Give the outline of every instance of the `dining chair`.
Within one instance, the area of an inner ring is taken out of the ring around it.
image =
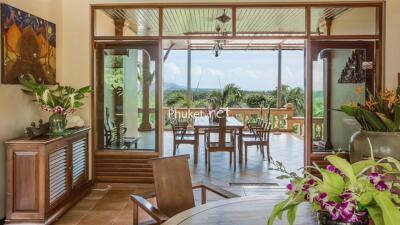
[[[243,140],[244,145],[245,157],[245,161],[247,162],[248,147],[251,146],[257,146],[261,151],[261,152],[263,159],[265,159],[264,146],[266,146],[267,150],[267,158],[269,163],[270,161],[270,133],[272,126],[273,125],[269,123],[265,123],[262,127],[254,130],[255,134],[256,134],[256,138],[247,138]]]
[[[195,207],[195,203],[193,189],[201,189],[201,204],[206,204],[206,192],[210,191],[225,198],[230,198],[239,197],[239,196],[212,184],[206,183],[202,183],[192,184],[188,161],[189,155],[179,155],[181,156],[176,156],[153,159],[149,161],[151,163],[153,170],[155,192],[149,194],[137,195],[132,195],[131,198],[133,202],[133,224],[138,225],[138,209],[139,207],[145,211],[150,217],[156,221],[156,224],[161,224],[173,216],[185,210]],[[152,205],[146,198],[150,198],[155,196],[156,200],[157,206]]]
[[[176,151],[180,144],[189,144],[194,145],[195,143],[195,138],[194,133],[188,132],[188,128],[189,122],[185,121],[180,121],[173,119],[175,120],[171,120],[171,125],[173,133],[173,155],[176,155]]]
[[[205,158],[206,158],[205,162],[207,166],[209,172],[211,169],[211,152],[228,152],[230,155],[230,166],[232,163],[232,154],[233,156],[234,171],[236,171],[236,129],[227,129],[226,125],[227,119],[226,112],[219,114],[220,118],[219,119],[219,125],[217,129],[211,129],[207,130],[205,136],[206,140],[205,151]],[[212,134],[217,134],[218,140],[213,142],[212,138]],[[230,137],[229,141],[226,139],[227,133]]]

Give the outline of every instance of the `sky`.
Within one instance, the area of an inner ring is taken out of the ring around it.
[[[197,88],[213,88],[217,89],[229,83],[234,83],[243,90],[254,91],[266,91],[276,89],[278,81],[278,52],[269,50],[222,50],[220,57],[214,57],[212,50],[192,50],[192,80],[191,84],[193,91]],[[303,51],[282,51],[282,83],[290,85],[292,87],[304,87],[304,55]],[[172,50],[164,64],[164,83],[172,83],[184,87],[187,85],[187,51],[181,50]]]

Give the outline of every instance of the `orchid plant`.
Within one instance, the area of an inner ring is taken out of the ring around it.
[[[45,85],[37,82],[32,75],[27,75],[19,78],[20,83],[25,87],[21,90],[25,93],[29,95],[34,96],[34,101],[40,104],[41,108],[46,111],[59,114],[64,114],[72,113],[83,105],[82,99],[84,99],[87,93],[91,92],[90,86],[86,86],[79,89],[75,89],[69,86],[62,86],[58,85],[52,89]]]
[[[330,215],[331,220],[346,223],[362,223],[371,218],[375,225],[394,225],[399,224],[400,218],[400,211],[398,207],[400,203],[399,191],[400,184],[397,179],[400,171],[400,162],[392,157],[387,157],[379,160],[375,160],[373,155],[368,159],[351,164],[346,160],[336,155],[331,155],[326,158],[330,164],[324,169],[315,165],[309,168],[314,169],[322,176],[316,176],[307,171],[301,176],[286,170],[281,162],[274,162],[275,169],[285,174],[277,178],[284,179],[290,179],[290,183],[287,186],[287,192],[288,198],[275,206],[268,220],[268,225],[272,225],[277,216],[281,220],[284,212],[287,212],[288,224],[293,225],[295,220],[298,205],[304,202],[309,202],[312,206],[313,211],[326,213]]]

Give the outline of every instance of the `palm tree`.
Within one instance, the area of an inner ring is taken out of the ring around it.
[[[285,105],[289,103],[293,104],[295,109],[295,115],[299,116],[304,115],[304,90],[299,87],[291,88],[290,86],[286,85],[282,85],[280,94],[281,98],[281,102]]]
[[[213,109],[224,107],[230,107],[239,106],[242,101],[242,93],[241,88],[232,83],[225,85],[223,89],[221,90],[214,90],[210,93],[208,97],[208,101],[210,105]]]
[[[189,102],[187,96],[187,94],[183,91],[175,91],[170,93],[164,98],[166,99],[165,102],[168,107],[173,107],[171,106],[180,107],[189,107]]]

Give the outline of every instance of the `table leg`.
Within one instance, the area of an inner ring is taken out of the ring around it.
[[[239,164],[242,164],[243,158],[243,142],[242,144],[243,138],[243,129],[241,128],[240,127],[239,132],[238,139],[239,137],[238,143],[239,147],[238,145],[239,153]]]
[[[199,141],[199,129],[197,128],[195,128],[195,137],[194,152],[194,163],[197,164],[198,162],[198,157]]]

